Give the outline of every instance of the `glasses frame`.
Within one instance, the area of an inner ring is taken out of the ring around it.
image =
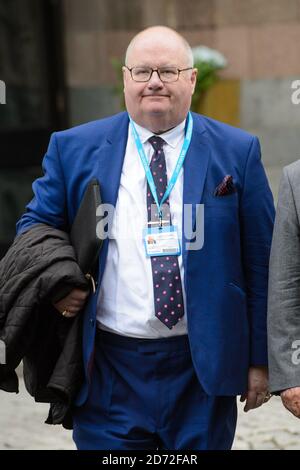
[[[179,76],[181,72],[189,70],[193,70],[193,67],[183,68],[185,69],[179,69],[175,67],[171,67],[169,68],[173,68],[177,70],[177,76],[176,80],[168,81],[161,79],[159,70],[164,67],[154,69],[150,67],[148,68],[151,69],[151,73],[149,79],[145,80],[137,80],[133,78],[132,71],[134,68],[138,68],[138,66],[135,66],[131,68],[127,67],[129,66],[124,65],[125,69],[126,67],[130,73],[132,80],[138,83],[146,83],[150,81],[152,77],[153,73],[153,72],[157,72],[159,78],[161,82],[166,83],[174,83],[178,81],[179,80]]]

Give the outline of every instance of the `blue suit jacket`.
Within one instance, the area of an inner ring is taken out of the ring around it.
[[[247,373],[250,365],[263,365],[267,363],[266,319],[267,300],[268,266],[274,215],[273,199],[260,158],[260,149],[258,139],[241,130],[193,113],[194,125],[191,143],[184,164],[184,179],[183,200],[185,204],[204,204],[204,244],[201,250],[187,250],[186,240],[183,234],[183,254],[185,273],[185,287],[187,303],[188,331],[194,365],[200,381],[207,393],[213,395],[238,395],[247,390]],[[101,186],[103,202],[115,205],[117,197],[128,132],[128,113],[122,113],[114,116],[53,134],[43,162],[44,175],[33,183],[34,196],[17,225],[17,232],[21,233],[33,224],[41,222],[68,231],[75,216],[87,184],[91,178],[97,178]],[[84,315],[83,350],[86,374],[86,381],[79,394],[77,404],[83,403],[87,397],[90,371],[93,360],[97,294],[90,296]],[[225,175],[232,175],[237,191],[233,194],[221,197],[214,196],[215,187],[223,180]],[[107,257],[108,240],[105,240],[99,262],[99,288]]]

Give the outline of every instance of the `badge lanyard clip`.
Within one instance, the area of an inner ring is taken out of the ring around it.
[[[161,231],[162,227],[162,220],[163,214],[162,216],[162,212],[160,209],[159,214],[159,228]]]

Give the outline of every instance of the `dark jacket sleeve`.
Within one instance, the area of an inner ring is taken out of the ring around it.
[[[300,175],[300,165],[298,161],[298,165],[294,164],[285,168],[280,182],[278,203],[271,252],[269,286],[268,315],[268,337],[270,390],[274,392],[293,387],[300,386],[300,234],[299,217],[297,209],[300,202],[300,191],[299,187]]]

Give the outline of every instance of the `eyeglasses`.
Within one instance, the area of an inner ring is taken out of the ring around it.
[[[181,69],[174,67],[163,67],[155,69],[148,67],[134,67],[130,68],[125,65],[125,66],[129,71],[133,80],[137,82],[147,82],[151,79],[153,72],[157,72],[159,79],[163,82],[167,83],[176,82],[179,78],[179,74],[184,71],[191,70],[192,67]]]

